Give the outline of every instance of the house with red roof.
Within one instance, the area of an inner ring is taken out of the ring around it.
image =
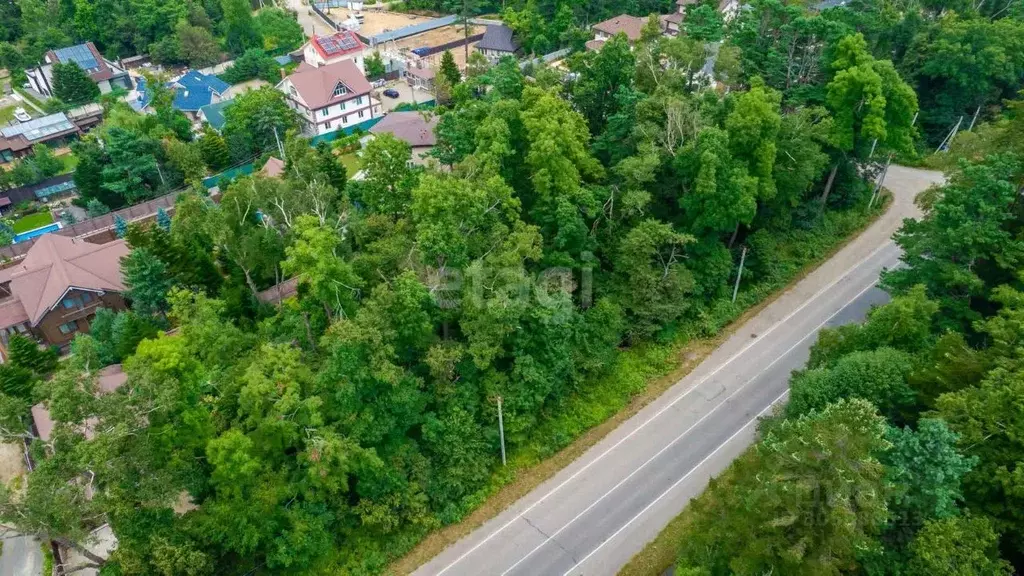
[[[284,93],[289,106],[299,115],[304,135],[317,136],[348,128],[382,115],[381,101],[373,99],[370,85],[363,73],[352,60],[342,60],[337,62],[316,67],[304,62],[290,75],[285,78],[277,85],[277,89]]]
[[[330,35],[313,35],[303,48],[304,61],[314,67],[324,66],[346,60],[351,60],[363,73],[364,69],[364,61],[363,54],[366,48],[364,44],[354,32],[347,30],[342,30]]]
[[[131,251],[123,239],[99,245],[53,233],[40,236],[23,259],[13,266],[0,271],[0,351],[6,353],[6,345],[11,334],[24,334],[48,345],[66,346],[80,332],[87,332],[98,308],[125,309],[126,305],[122,295],[126,290],[120,270],[120,260]]]

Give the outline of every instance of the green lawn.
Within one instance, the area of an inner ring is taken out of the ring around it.
[[[63,164],[63,169],[61,170],[61,174],[65,174],[70,173],[74,171],[78,163],[78,159],[74,154],[69,153],[57,157]]]
[[[6,124],[14,119],[14,112],[17,106],[9,106],[7,107],[0,108],[0,124]]]
[[[25,232],[44,226],[53,222],[52,216],[50,212],[46,211],[29,215],[19,219],[13,223],[13,230],[15,234],[19,234]]]
[[[340,161],[346,168],[348,177],[350,178],[358,172],[361,168],[361,163],[359,158],[354,152],[349,154],[344,154],[339,156]]]

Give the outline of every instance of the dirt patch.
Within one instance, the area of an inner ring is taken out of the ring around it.
[[[357,33],[365,37],[370,37],[384,32],[397,30],[408,26],[433,20],[434,18],[394,12],[383,11],[363,10],[364,20]],[[330,17],[340,24],[350,17],[354,12],[344,8],[331,8],[326,12]]]
[[[0,443],[0,484],[8,485],[15,478],[26,474],[23,450],[21,443]]]
[[[393,45],[398,49],[410,51],[417,48],[434,47],[461,40],[465,37],[465,31],[462,26],[452,25],[428,31],[411,37],[395,41]],[[463,46],[450,49],[459,68],[465,68],[466,62],[466,52]],[[440,65],[443,51],[424,58],[435,71]],[[470,26],[469,33],[471,37],[485,32],[486,28],[481,26]],[[470,54],[475,48],[476,42],[470,44]],[[392,43],[388,43],[388,47],[392,47]]]

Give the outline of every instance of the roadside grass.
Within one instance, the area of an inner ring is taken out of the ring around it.
[[[15,234],[19,234],[53,223],[53,219],[52,215],[49,211],[45,211],[25,216],[13,222],[12,226]]]
[[[811,231],[795,231],[780,241],[779,255],[790,260],[780,267],[773,280],[741,289],[735,305],[727,299],[711,303],[701,321],[678,327],[672,340],[663,344],[650,344],[623,351],[607,375],[564,403],[552,416],[534,431],[531,442],[516,449],[506,467],[495,472],[488,485],[464,502],[465,516],[459,521],[429,533],[417,544],[412,536],[406,540],[409,551],[385,569],[386,574],[408,574],[507,508],[582,455],[612,431],[687,375],[747,321],[857,237],[888,209],[890,196],[870,213],[861,208],[827,214],[821,226]],[[684,528],[687,520],[678,518],[670,526],[676,531],[662,536],[631,561],[628,567],[637,566],[631,574],[657,575],[671,564],[675,557],[672,538]],[[397,546],[387,551],[391,554],[401,553]]]

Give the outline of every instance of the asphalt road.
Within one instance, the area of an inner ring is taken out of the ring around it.
[[[756,420],[786,399],[789,373],[804,364],[819,329],[861,320],[872,306],[886,301],[886,294],[875,287],[880,272],[899,263],[899,248],[889,239],[904,218],[918,215],[912,197],[942,177],[936,173],[893,166],[885,182],[896,197],[888,212],[854,241],[746,323],[684,379],[534,491],[417,570],[416,576],[496,575],[553,576],[614,574],[696,496],[754,440]]]
[[[42,576],[43,559],[39,541],[29,536],[8,536],[3,538],[2,556],[0,554],[0,576]]]

